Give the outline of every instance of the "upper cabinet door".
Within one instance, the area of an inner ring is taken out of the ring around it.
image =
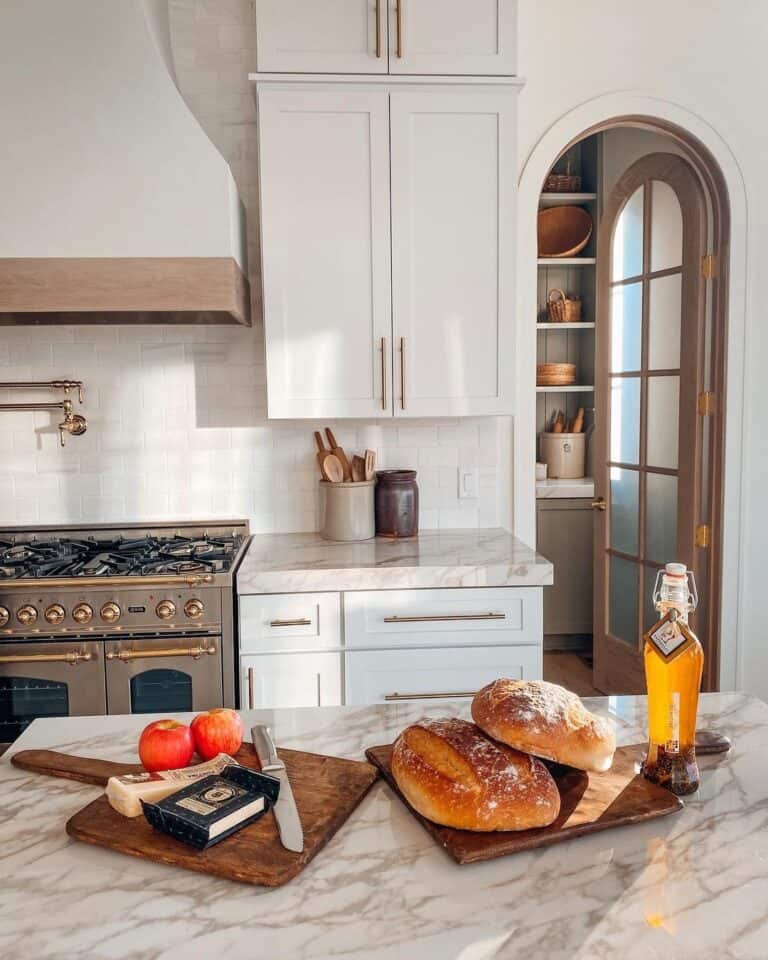
[[[256,0],[257,64],[259,72],[336,73],[386,74],[388,69],[387,20],[387,0]]]
[[[259,89],[260,176],[264,313],[267,357],[268,411],[270,418],[329,418],[391,415],[389,382],[391,337],[388,92],[381,90],[326,90],[309,87]]]
[[[393,74],[452,75],[515,75],[517,71],[517,0],[387,0],[389,8],[390,46],[389,72]]]
[[[516,94],[508,90],[457,87],[448,89],[419,88],[391,93],[392,264],[395,415],[421,417],[508,414],[513,412],[516,155]]]

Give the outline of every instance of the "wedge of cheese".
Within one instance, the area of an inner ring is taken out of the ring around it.
[[[236,761],[226,754],[222,753],[207,762],[185,768],[151,773],[146,772],[115,777],[111,777],[107,782],[106,795],[111,806],[125,817],[136,817],[142,813],[141,800],[156,802],[170,795],[185,786],[206,776],[219,774],[229,765],[236,765]]]

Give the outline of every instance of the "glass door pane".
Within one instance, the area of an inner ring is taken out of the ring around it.
[[[618,557],[610,557],[609,594],[609,631],[613,636],[634,647],[638,647],[638,617],[639,565]]]
[[[187,712],[193,712],[193,686],[191,676],[178,670],[170,669],[150,669],[133,676],[130,681],[131,713]]]
[[[64,682],[24,676],[1,676],[0,681],[0,742],[8,743],[16,739],[31,722],[37,718],[68,716],[70,711],[68,685]]]
[[[644,191],[644,187],[639,187],[627,202],[617,220],[613,238],[611,278],[613,282],[641,275],[643,271]]]

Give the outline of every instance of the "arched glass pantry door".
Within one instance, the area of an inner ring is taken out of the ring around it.
[[[670,154],[652,154],[635,163],[620,180],[608,202],[603,221],[598,255],[597,420],[595,460],[596,500],[594,651],[596,686],[608,693],[643,692],[642,636],[655,619],[651,596],[658,569],[669,561],[681,561],[702,574],[695,540],[703,487],[702,436],[696,410],[703,368],[704,283],[700,266],[706,240],[704,197],[695,173],[684,159]]]

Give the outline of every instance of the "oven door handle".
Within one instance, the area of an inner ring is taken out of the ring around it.
[[[198,659],[205,654],[214,655],[218,652],[216,644],[205,647],[199,646],[183,648],[170,648],[143,650],[126,650],[110,651],[105,654],[107,660],[119,660],[125,662],[141,659],[187,657]]]
[[[65,663],[72,666],[76,666],[83,662],[88,662],[95,659],[95,655],[90,652],[83,652],[75,650],[59,654],[31,654],[9,655],[0,655],[0,664],[48,663]]]

